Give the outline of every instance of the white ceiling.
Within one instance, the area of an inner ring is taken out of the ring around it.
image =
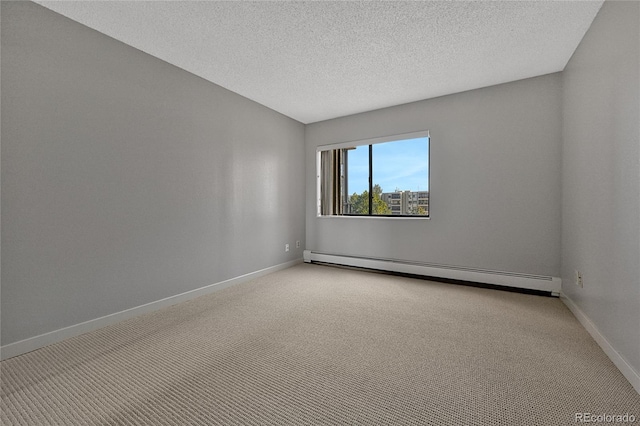
[[[599,1],[365,1],[361,2],[287,1],[224,1],[37,1],[41,5],[302,122],[308,123],[560,71],[564,68],[603,3]]]

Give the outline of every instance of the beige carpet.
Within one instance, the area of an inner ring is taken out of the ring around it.
[[[640,397],[566,308],[558,299],[446,284],[324,266],[304,264],[112,326],[1,362],[1,424],[6,425],[40,424],[197,425],[552,425],[575,424],[575,412],[599,414],[633,414],[640,424]]]

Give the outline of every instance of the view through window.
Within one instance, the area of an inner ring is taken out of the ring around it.
[[[324,215],[406,216],[429,217],[429,147],[430,139],[427,131],[408,135],[357,142],[352,145],[342,144],[335,148],[325,147],[320,149],[319,156],[319,214]]]

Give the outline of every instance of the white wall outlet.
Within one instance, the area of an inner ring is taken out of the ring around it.
[[[298,239],[296,242],[296,248],[300,248],[300,242]]]
[[[289,244],[285,244],[285,252],[289,252]]]
[[[581,271],[576,270],[575,273],[575,283],[578,287],[583,288],[583,281],[582,274],[579,272]]]

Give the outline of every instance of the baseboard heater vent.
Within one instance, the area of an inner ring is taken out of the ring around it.
[[[545,292],[549,293],[554,296],[558,296],[561,289],[561,279],[556,277],[472,268],[401,260],[394,259],[323,253],[305,250],[303,254],[304,261],[308,263],[317,262],[365,268],[399,273],[461,281]]]

